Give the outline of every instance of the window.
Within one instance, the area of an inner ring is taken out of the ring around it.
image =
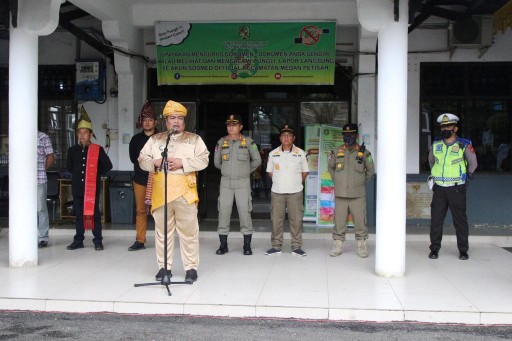
[[[67,153],[68,148],[76,144],[75,123],[76,115],[75,104],[74,100],[39,100],[39,130],[47,133],[51,140],[54,151],[55,157],[54,167],[60,169],[66,167]]]
[[[66,168],[67,152],[68,148],[76,144],[75,124],[77,107],[74,97],[75,85],[75,65],[39,65],[39,84],[38,88],[39,96],[38,123],[38,129],[48,134],[51,140],[55,155],[54,168],[61,169]]]
[[[456,114],[460,119],[458,135],[471,140],[478,157],[478,172],[511,172],[510,167],[512,152],[512,63],[422,63],[421,68],[420,168],[421,171],[428,171],[428,149],[433,139],[437,139],[440,134],[439,126],[436,121],[440,113],[449,112]]]

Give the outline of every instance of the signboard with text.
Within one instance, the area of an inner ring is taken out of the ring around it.
[[[274,22],[214,23],[157,22],[155,27],[157,56],[157,73],[158,85],[213,84],[262,84],[285,85],[301,84],[318,85],[334,85],[336,21],[319,21],[317,22]]]
[[[318,168],[319,180],[317,200],[318,200],[317,218],[316,222],[317,226],[334,226],[334,215],[335,203],[334,184],[328,171],[328,161],[329,155],[335,152],[340,145],[343,144],[342,132],[342,128],[322,125],[320,132],[320,137],[318,162]]]

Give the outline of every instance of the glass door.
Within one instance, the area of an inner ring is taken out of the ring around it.
[[[280,145],[279,136],[279,132],[281,128],[285,123],[293,125],[298,129],[300,125],[298,121],[297,108],[295,104],[261,104],[255,103],[251,105],[251,114],[252,122],[250,122],[251,136],[258,146],[262,159],[262,166],[253,173],[251,182],[253,198],[253,212],[252,217],[258,219],[270,219],[270,202],[271,180],[268,176],[266,170],[267,161],[269,152]],[[298,143],[298,135],[295,142]]]

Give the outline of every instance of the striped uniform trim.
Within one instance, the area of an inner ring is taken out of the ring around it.
[[[447,182],[458,182],[462,181],[461,177],[452,178],[444,177],[434,177],[434,181]]]

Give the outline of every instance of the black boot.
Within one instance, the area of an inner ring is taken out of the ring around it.
[[[216,252],[217,255],[223,255],[228,252],[227,235],[219,235],[220,245],[219,249]]]
[[[253,254],[251,248],[252,233],[248,235],[244,235],[244,245],[243,247],[244,255],[251,255]]]

